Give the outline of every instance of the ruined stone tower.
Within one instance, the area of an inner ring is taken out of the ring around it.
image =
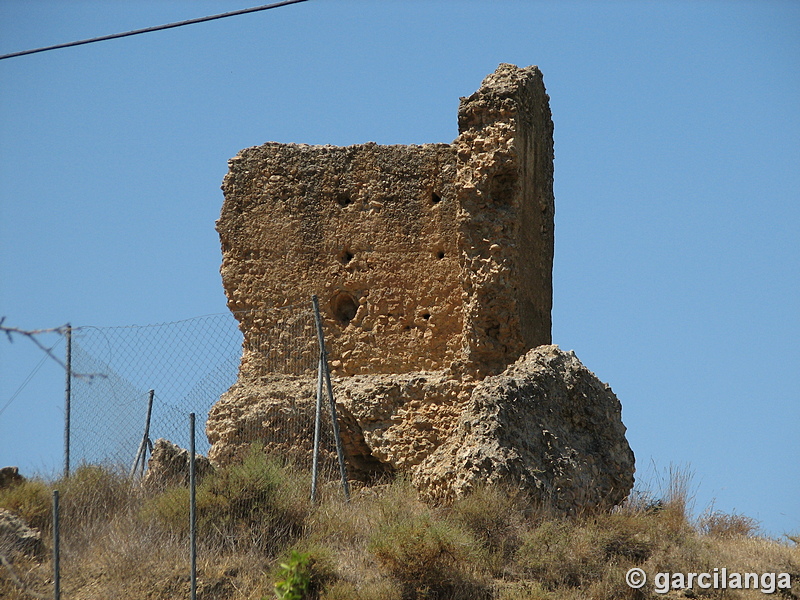
[[[406,471],[424,495],[441,499],[466,491],[477,481],[511,480],[567,509],[620,502],[633,485],[633,462],[616,396],[575,358],[551,345],[552,270],[554,241],[553,128],[548,98],[539,68],[501,64],[471,96],[461,99],[458,114],[459,135],[453,143],[386,147],[372,143],[345,147],[269,143],[244,150],[231,160],[223,185],[225,199],[218,225],[223,251],[221,274],[230,309],[235,312],[245,339],[238,381],[211,410],[207,426],[213,461],[233,460],[250,442],[266,440],[273,451],[305,453],[312,437],[286,433],[290,422],[310,428],[316,378],[312,370],[283,369],[290,353],[313,365],[318,350],[313,330],[280,344],[283,314],[272,307],[306,304],[313,293],[320,297],[347,462],[352,477],[366,481],[385,472]]]
[[[233,159],[223,185],[225,201],[218,225],[223,251],[222,278],[233,311],[305,302],[313,292],[319,295],[331,337],[331,358],[336,374],[402,373],[465,366],[483,374],[501,371],[528,349],[551,342],[552,273],[554,213],[552,120],[540,70],[501,65],[471,97],[461,99],[458,116],[460,134],[453,144],[429,144],[418,146],[382,146],[371,143],[347,147],[268,144],[244,150]],[[268,332],[270,323],[255,324],[242,315],[244,336]]]

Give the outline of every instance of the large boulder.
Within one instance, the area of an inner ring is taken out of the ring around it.
[[[634,457],[625,437],[626,429],[621,420],[621,405],[614,393],[580,362],[573,352],[565,352],[552,344],[532,349],[500,375],[487,377],[475,387],[450,437],[414,469],[413,481],[423,494],[433,499],[443,500],[466,493],[478,483],[508,482],[517,485],[560,510],[569,511],[616,505],[626,497],[633,485]]]
[[[312,450],[316,404],[315,392],[317,381],[316,376],[299,376],[276,374],[254,381],[240,380],[210,409],[205,431],[212,446],[208,457],[216,464],[225,464],[243,459],[252,445],[264,446],[269,452],[297,460],[310,460]]]
[[[359,467],[356,471],[371,471],[372,477],[393,472],[408,472],[423,461],[449,437],[474,384],[449,371],[441,370],[394,374],[365,375],[337,378],[334,383],[334,392],[338,406],[340,426],[348,462]]]
[[[303,376],[274,374],[253,380],[241,379],[209,410],[206,430],[211,446],[210,458],[214,464],[226,464],[242,460],[253,446],[262,447],[265,452],[306,467],[312,465],[316,404],[317,375]],[[334,386],[342,444],[348,467],[348,476],[354,480],[368,481],[392,471],[409,458],[408,448],[397,445],[387,446],[401,434],[403,427],[398,413],[410,401],[424,396],[419,388],[420,374],[337,377]],[[322,411],[320,446],[321,469],[329,473],[338,472],[335,444],[331,431],[329,406],[326,395]],[[406,435],[406,439],[419,445],[420,439]]]

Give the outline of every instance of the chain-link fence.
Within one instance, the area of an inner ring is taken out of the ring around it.
[[[149,390],[155,390],[149,432],[150,439],[165,438],[183,447],[188,447],[188,413],[195,412],[203,425],[209,409],[236,380],[243,339],[232,314],[218,314],[158,325],[119,327],[77,327],[72,330],[71,368],[73,372],[70,407],[70,464],[87,463],[131,467],[141,443],[146,424]],[[207,453],[209,448],[205,435],[198,437],[198,452]]]
[[[226,463],[243,456],[251,445],[257,444],[311,467],[316,398],[320,394],[318,334],[311,302],[301,305],[231,314],[220,314],[149,326],[105,327],[82,326],[71,329],[70,357],[72,380],[70,397],[69,450],[68,463],[75,466],[82,464],[101,464],[131,470],[143,448],[162,437],[183,448],[189,448],[188,414],[197,414],[196,452],[207,455],[211,448],[207,431],[218,446],[216,457]],[[322,453],[330,462],[333,451],[328,406],[323,410]],[[243,322],[248,335],[243,339],[238,324]]]
[[[274,555],[300,536],[310,507],[340,486],[347,500],[350,494],[344,459],[317,301],[314,297],[308,304],[234,314],[226,313],[149,326],[105,327],[83,326],[49,331],[66,335],[68,457],[65,461],[66,476],[54,482],[52,518],[36,514],[52,536],[53,584],[58,598],[62,566],[68,587],[78,586],[90,556],[125,556],[134,561],[157,554],[159,565],[172,565],[191,579],[191,597],[195,597],[198,556],[250,554]],[[25,590],[27,585],[5,561],[15,586]],[[59,501],[63,497],[63,521],[59,521]],[[0,559],[11,552],[0,547]],[[35,506],[44,506],[47,500],[41,497]],[[211,456],[210,462],[191,451]],[[172,588],[164,596],[175,597]],[[108,542],[114,549],[105,553]]]

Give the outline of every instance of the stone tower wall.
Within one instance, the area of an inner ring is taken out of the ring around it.
[[[554,242],[553,147],[553,124],[541,73],[537,68],[518,69],[502,65],[485,79],[480,89],[468,98],[462,98],[458,114],[460,136],[454,142],[458,158],[456,187],[460,210],[460,242],[464,291],[464,340],[468,361],[484,373],[498,373],[529,349],[551,343],[552,271]]]
[[[318,294],[326,323],[331,364],[336,375],[402,373],[453,368],[484,374],[499,372],[530,348],[550,343],[551,278],[553,246],[552,129],[548,101],[539,69],[501,65],[470,98],[462,99],[458,114],[460,135],[453,144],[428,144],[420,146],[381,146],[373,143],[344,147],[268,143],[244,150],[231,160],[223,186],[225,200],[218,225],[223,251],[222,277],[230,308],[236,312],[246,339],[241,375],[265,370],[259,346],[246,343],[250,337],[271,335],[277,325],[257,309],[307,302],[311,294]],[[313,354],[314,336],[308,339],[308,352]]]

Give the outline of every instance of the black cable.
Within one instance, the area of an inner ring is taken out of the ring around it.
[[[306,1],[307,0],[283,0],[285,1],[245,9],[178,22],[115,34],[34,49],[0,55],[0,60],[53,50],[136,35],[205,22],[213,20],[271,9]]]

